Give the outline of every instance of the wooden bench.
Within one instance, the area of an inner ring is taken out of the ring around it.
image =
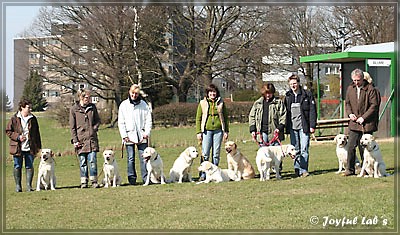
[[[335,119],[321,120],[317,120],[316,130],[320,129],[337,128],[347,127],[350,119],[348,118],[343,118],[339,119]],[[316,141],[321,140],[333,140],[335,136],[335,135],[316,136],[313,133],[312,138],[312,139]]]

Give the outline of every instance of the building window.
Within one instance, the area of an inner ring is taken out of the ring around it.
[[[329,85],[325,85],[325,91],[329,92],[330,90],[330,86]]]

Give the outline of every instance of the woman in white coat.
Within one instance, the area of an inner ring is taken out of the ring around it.
[[[144,149],[148,146],[148,142],[152,126],[152,121],[151,110],[145,101],[140,97],[140,90],[139,85],[135,84],[130,87],[128,98],[121,103],[119,107],[118,121],[118,125],[121,138],[126,147],[128,157],[127,158],[127,173],[129,185],[130,184],[135,186],[137,177],[135,166],[135,145],[137,146],[139,153],[139,159],[142,179],[145,183],[147,175],[146,166],[142,156]]]

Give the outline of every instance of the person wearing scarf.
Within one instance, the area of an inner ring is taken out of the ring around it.
[[[218,166],[220,159],[220,151],[222,140],[226,141],[228,138],[229,128],[228,115],[226,107],[220,95],[218,88],[214,84],[210,84],[206,89],[206,97],[202,100],[199,103],[196,115],[196,129],[197,137],[198,141],[202,143],[202,154],[201,161],[209,161],[211,150],[212,149],[213,156],[212,157],[212,163]],[[205,174],[206,173],[202,172],[199,181],[203,181],[205,178]]]
[[[9,148],[10,146],[10,154],[13,155],[14,165],[14,169],[13,173],[16,185],[15,192],[22,192],[21,180],[23,160],[25,162],[27,191],[33,191],[32,185],[32,181],[34,174],[33,164],[35,155],[39,152],[42,147],[41,144],[41,139],[39,127],[37,119],[31,112],[32,105],[30,101],[23,98],[19,103],[19,110],[16,114],[12,116],[6,127],[6,134],[10,139]]]

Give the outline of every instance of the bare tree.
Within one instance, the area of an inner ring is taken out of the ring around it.
[[[364,45],[388,42],[393,42],[395,39],[397,31],[396,24],[396,6],[393,4],[381,4],[379,5],[374,5],[362,6],[358,5],[354,6],[338,6],[333,8],[333,16],[335,16],[338,23],[344,19],[345,24],[344,26],[349,32],[348,36],[349,44],[354,45]]]

